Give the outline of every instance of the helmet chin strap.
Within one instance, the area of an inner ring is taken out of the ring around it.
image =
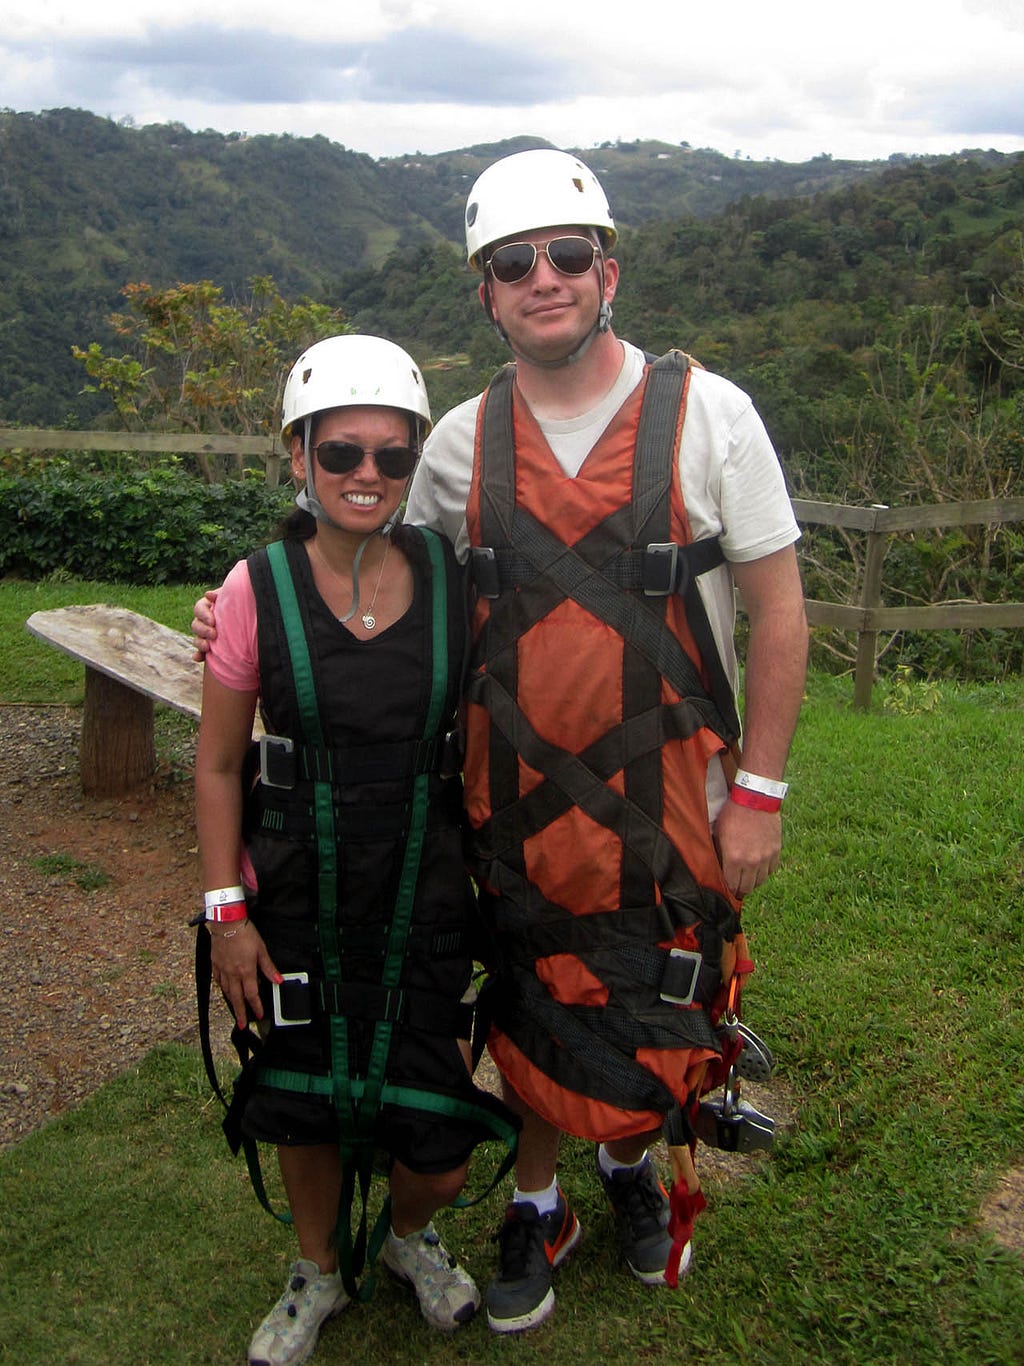
[[[311,515],[317,520],[333,527],[338,527],[320,502],[316,492],[313,471],[314,462],[310,445],[312,430],[312,417],[306,417],[303,421],[303,444],[305,460],[305,487],[298,492],[295,500],[298,507]]]
[[[515,347],[499,323],[493,324],[497,333],[514,354],[536,368],[550,370],[554,370],[570,366],[580,361],[589,349],[598,334],[608,332],[612,316],[612,309],[607,300],[602,300],[596,321],[578,346],[564,357],[553,359],[543,359],[531,356],[526,352]]]

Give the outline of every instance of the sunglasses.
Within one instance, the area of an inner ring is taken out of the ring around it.
[[[320,467],[326,472],[339,475],[351,473],[361,464],[366,454],[371,454],[380,474],[387,479],[404,479],[411,475],[418,459],[418,452],[412,448],[399,446],[382,448],[371,452],[354,443],[327,440],[312,448]]]
[[[535,266],[539,252],[543,252],[554,269],[565,276],[583,276],[593,267],[599,249],[590,239],[580,236],[563,236],[538,246],[528,242],[515,242],[500,246],[490,255],[487,265],[496,281],[508,284],[519,282],[527,278]]]

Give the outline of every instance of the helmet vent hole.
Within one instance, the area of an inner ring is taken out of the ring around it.
[[[310,378],[312,374],[312,368],[308,368],[303,371],[302,378],[302,383],[304,384],[308,383]]]

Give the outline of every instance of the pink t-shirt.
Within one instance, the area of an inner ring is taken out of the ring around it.
[[[225,579],[216,599],[216,621],[217,635],[206,655],[206,665],[219,683],[234,691],[247,692],[259,691],[256,602],[246,562],[242,560],[236,563]],[[243,885],[253,890],[257,889],[257,878],[247,851],[243,848],[240,855],[240,874]]]
[[[256,603],[246,561],[242,559],[233,566],[218,593],[215,610],[217,635],[206,657],[206,663],[216,680],[233,691],[248,692],[259,691]]]

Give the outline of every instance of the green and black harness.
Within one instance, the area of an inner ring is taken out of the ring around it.
[[[430,582],[429,600],[422,607],[419,734],[366,745],[349,731],[343,744],[325,718],[337,712],[328,688],[339,666],[325,663],[317,644],[337,623],[323,624],[301,542],[277,542],[248,561],[259,617],[261,700],[267,720],[288,717],[289,732],[269,735],[261,742],[260,775],[246,800],[247,847],[283,848],[285,873],[278,879],[297,914],[267,921],[263,871],[253,853],[261,888],[251,912],[285,981],[265,988],[267,1031],[232,1031],[242,1068],[223,1125],[233,1151],[244,1150],[257,1195],[271,1209],[259,1170],[258,1145],[245,1116],[254,1095],[329,1103],[342,1163],[342,1190],[337,1219],[338,1260],[349,1294],[369,1297],[374,1262],[388,1230],[388,1200],[368,1235],[367,1203],[378,1151],[386,1147],[389,1115],[464,1127],[467,1153],[482,1139],[499,1139],[507,1151],[492,1186],[510,1169],[515,1155],[517,1122],[499,1101],[474,1087],[467,1071],[454,1062],[420,1083],[416,1059],[429,1057],[421,1045],[460,1059],[455,1040],[470,1037],[472,1008],[430,986],[432,978],[455,984],[471,956],[473,905],[460,855],[461,786],[445,733],[461,683],[461,649],[449,647],[455,564],[435,534],[406,528],[401,533],[419,583]],[[360,907],[360,856],[370,870],[377,857],[389,869],[381,887],[368,891],[355,924],[346,915],[348,894]],[[291,1064],[288,1033],[316,1033],[320,1055]],[[196,947],[201,1018],[210,980],[208,936],[201,929]],[[287,972],[289,940],[303,941],[300,972]],[[306,915],[295,906],[296,866],[305,879]],[[268,712],[263,685],[265,661],[277,693]],[[468,909],[438,917],[428,908],[446,901]],[[355,872],[344,864],[349,847],[356,851]],[[367,1264],[371,1270],[361,1291],[355,1281]],[[351,1211],[358,1191],[359,1213],[355,1233]],[[208,1071],[220,1095],[208,1046]],[[446,978],[445,959],[456,965]],[[433,852],[439,838],[446,853]]]

